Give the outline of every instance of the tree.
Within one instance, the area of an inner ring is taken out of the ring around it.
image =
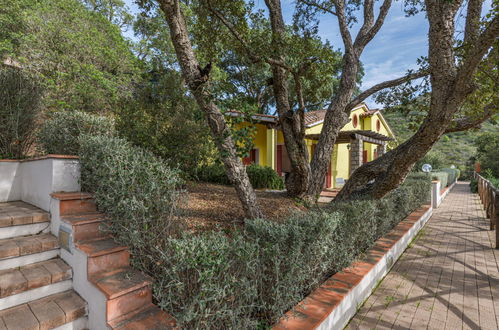
[[[0,57],[8,56],[20,62],[25,70],[37,72],[46,88],[47,94],[45,99],[47,108],[51,110],[78,110],[104,113],[121,106],[126,98],[131,96],[134,84],[140,77],[139,65],[126,42],[121,35],[120,30],[100,14],[88,10],[77,0],[46,0],[38,1],[16,0],[7,0],[0,13],[0,32],[2,39],[0,43]]]
[[[170,35],[184,79],[190,91],[194,97],[200,109],[205,113],[212,135],[225,167],[230,181],[234,183],[236,191],[241,202],[245,213],[247,217],[254,218],[261,217],[262,213],[256,199],[256,196],[245,169],[241,161],[236,152],[236,147],[230,133],[230,129],[226,122],[223,114],[217,105],[207,83],[211,69],[211,64],[207,63],[205,66],[201,66],[193,48],[185,18],[180,2],[176,0],[159,0],[158,2],[161,9],[164,14],[170,30]]]
[[[321,134],[309,168],[307,161],[306,150],[303,146],[302,111],[290,111],[287,75],[295,77],[295,89],[300,90],[299,69],[307,65],[307,61],[302,61],[300,66],[288,64],[285,51],[285,27],[280,0],[265,0],[272,26],[272,53],[267,57],[260,57],[254,53],[255,60],[263,60],[272,66],[274,91],[286,144],[291,160],[296,188],[292,193],[313,201],[322,188],[329,158],[340,129],[348,122],[350,110],[370,95],[388,88],[401,85],[422,77],[429,77],[431,89],[426,96],[429,101],[427,114],[419,130],[414,137],[393,151],[355,171],[345,187],[338,196],[336,200],[347,199],[354,194],[362,193],[379,198],[400,184],[416,161],[422,157],[440,137],[443,133],[468,129],[491,117],[497,110],[493,102],[480,110],[478,116],[471,116],[462,111],[463,116],[456,116],[471,93],[482,90],[470,82],[478,66],[490,57],[489,51],[497,35],[497,3],[484,21],[483,29],[480,24],[481,0],[469,1],[466,5],[461,1],[426,1],[425,6],[430,24],[429,42],[430,50],[426,65],[416,72],[410,72],[405,76],[378,84],[356,95],[356,81],[360,68],[360,56],[365,48],[379,31],[383,24],[392,4],[392,0],[384,0],[376,11],[374,0],[366,0],[362,2],[338,0],[298,0],[295,15],[295,26],[303,31],[304,35],[315,33],[318,28],[318,15],[332,15],[336,17],[344,46],[343,65],[339,85],[332,94],[325,118]],[[464,38],[460,44],[454,37],[455,30],[454,21],[461,7],[467,12]],[[243,45],[247,42],[225,15],[219,12],[218,17]],[[354,37],[352,34],[352,24],[360,20],[360,28]],[[416,8],[407,8],[414,13]],[[205,0],[209,4],[216,0]],[[252,48],[246,47],[250,54]],[[298,99],[302,98],[297,91]]]
[[[91,10],[101,13],[105,17],[112,23],[125,30],[130,26],[133,20],[133,15],[129,13],[129,9],[123,0],[82,0],[83,3]]]

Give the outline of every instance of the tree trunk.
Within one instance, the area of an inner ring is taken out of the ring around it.
[[[303,198],[308,190],[311,174],[307,146],[305,140],[304,109],[294,112],[289,102],[289,98],[288,79],[290,74],[288,70],[278,65],[272,65],[273,83],[273,89],[276,102],[276,106],[288,156],[291,163],[292,171],[286,182],[286,187],[289,195],[294,197]],[[272,29],[272,35],[273,57],[282,63],[284,58],[282,52],[282,43],[285,36],[285,24],[282,15],[280,0],[265,0],[269,10]]]
[[[256,195],[250,182],[244,166],[236,153],[235,144],[231,136],[230,128],[228,126],[222,113],[213,101],[213,97],[206,85],[208,78],[208,74],[200,66],[194,53],[189,37],[184,17],[178,0],[159,0],[160,6],[165,15],[170,31],[172,41],[183,76],[190,90],[194,96],[200,108],[204,111],[216,145],[221,156],[227,173],[230,180],[235,186],[236,191],[243,207],[246,217],[251,218],[255,218],[262,217],[262,213],[256,199]]]

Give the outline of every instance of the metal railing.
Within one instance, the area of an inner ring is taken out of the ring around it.
[[[484,207],[486,213],[486,217],[490,219],[490,231],[495,229],[496,233],[496,248],[499,249],[499,229],[498,231],[499,223],[499,190],[494,187],[491,182],[475,172],[473,177],[477,180],[478,188],[478,193],[481,201]]]

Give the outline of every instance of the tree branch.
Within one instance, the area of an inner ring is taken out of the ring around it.
[[[340,31],[345,48],[345,52],[349,52],[354,53],[352,38],[349,30],[348,25],[345,14],[345,0],[335,0],[335,5]]]
[[[470,78],[474,73],[485,54],[487,53],[499,34],[499,15],[496,15],[489,23],[485,30],[477,37],[475,42],[473,42],[473,46],[466,55],[464,60],[458,70],[456,84],[456,88],[468,88]]]
[[[391,7],[392,0],[384,0],[380,8],[380,11],[376,20],[374,24],[372,24],[373,14],[368,15],[368,19],[370,20],[371,24],[369,28],[364,31],[361,29],[355,41],[355,45],[357,49],[361,49],[365,47],[374,37],[379,31],[382,26]],[[373,4],[370,5],[373,7]]]
[[[327,13],[337,16],[336,12],[331,9],[332,8],[328,8],[314,1],[303,0],[299,0],[299,2],[303,3],[308,6],[317,8],[325,13]]]
[[[272,58],[259,56],[254,53],[251,48],[244,39],[237,31],[231,23],[218,11],[211,5],[211,0],[206,1],[208,5],[208,9],[215,15],[217,19],[221,21],[222,23],[237,40],[242,46],[245,50],[249,58],[254,62],[265,62],[270,65],[274,65],[279,66],[291,72],[293,69],[281,61]]]
[[[479,33],[480,21],[482,8],[483,4],[483,0],[468,0],[467,12],[465,25],[464,44],[472,43],[477,37]]]
[[[445,131],[444,134],[449,133],[463,131],[471,129],[476,128],[484,122],[492,117],[493,115],[498,113],[498,109],[497,106],[490,102],[484,109],[482,116],[478,118],[466,117],[457,119],[453,121]]]
[[[409,81],[427,76],[430,73],[427,71],[417,71],[419,72],[412,73],[402,77],[391,80],[386,81],[373,86],[370,88],[362,92],[356,97],[347,105],[346,110],[350,111],[352,109],[367,98],[373,94],[387,88],[394,87]]]

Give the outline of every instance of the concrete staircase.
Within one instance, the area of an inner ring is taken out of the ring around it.
[[[87,304],[77,293],[73,291],[72,270],[59,256],[60,252],[58,239],[50,233],[49,213],[23,202],[0,203],[0,330],[7,329],[87,329]]]
[[[52,198],[59,201],[59,207],[58,211],[61,227],[70,232],[75,251],[72,255],[81,255],[77,262],[86,263],[85,267],[73,266],[81,278],[81,282],[89,282],[87,289],[80,289],[81,294],[85,297],[83,290],[88,292],[96,287],[99,292],[89,296],[88,301],[92,311],[92,306],[105,305],[105,322],[108,328],[115,329],[170,329],[176,326],[173,318],[152,303],[151,278],[130,267],[129,262],[130,254],[127,247],[116,244],[112,238],[101,230],[100,226],[106,221],[105,215],[97,211],[92,195],[76,192],[78,193],[60,193],[52,194]],[[95,296],[103,296],[103,302],[93,301]]]

